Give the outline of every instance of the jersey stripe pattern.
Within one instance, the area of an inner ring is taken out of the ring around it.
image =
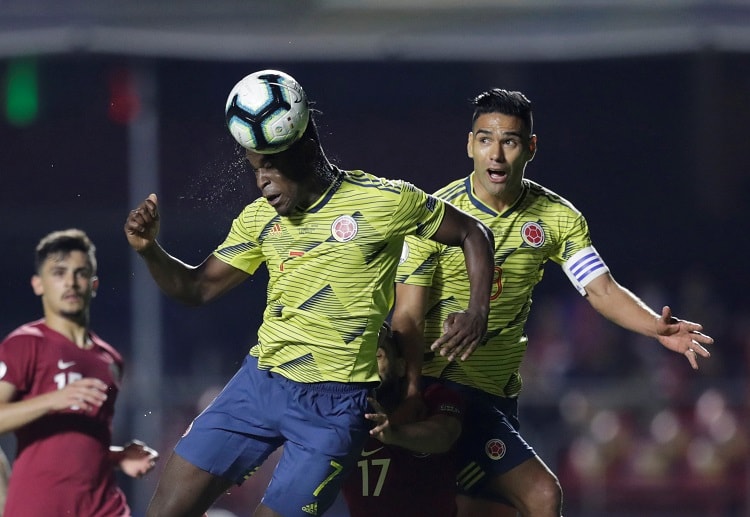
[[[463,255],[460,248],[446,246],[419,238],[407,237],[396,282],[431,287],[425,324],[426,352],[423,375],[443,378],[502,397],[514,397],[521,391],[522,382],[519,370],[527,345],[524,329],[531,307],[533,289],[543,276],[543,269],[548,259],[561,265],[577,252],[591,245],[588,227],[584,217],[570,202],[535,182],[524,178],[522,194],[516,202],[502,213],[498,213],[473,195],[473,175],[453,182],[436,192],[436,196],[477,217],[493,231],[495,242],[495,266],[487,335],[469,360],[449,362],[438,354],[429,353],[429,344],[440,336],[443,322],[450,312],[466,309],[469,298],[469,283]]]
[[[217,258],[252,275],[263,262],[268,269],[267,304],[258,334],[258,344],[249,352],[259,358],[259,367],[273,371],[297,382],[378,382],[376,359],[377,334],[394,300],[393,284],[404,237],[412,233],[427,238],[436,233],[444,214],[443,202],[404,181],[383,179],[360,171],[339,171],[338,179],[316,203],[304,212],[281,217],[262,197],[249,204],[235,220],[226,239],[213,253]]]

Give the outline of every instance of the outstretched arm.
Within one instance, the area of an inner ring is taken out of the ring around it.
[[[191,266],[168,254],[156,240],[160,226],[160,216],[156,194],[150,194],[138,207],[130,212],[125,223],[124,230],[130,246],[140,254],[157,284],[167,295],[188,305],[200,305],[211,301],[239,284],[248,277],[246,273],[223,262],[210,255],[198,266]]]
[[[611,321],[628,330],[656,339],[665,347],[675,352],[685,355],[693,368],[698,369],[697,356],[707,358],[711,355],[704,345],[712,345],[715,340],[701,332],[704,328],[699,324],[674,318],[669,306],[663,307],[661,314],[655,312],[630,291],[616,282],[611,274],[607,273],[596,278],[585,287],[588,301],[594,309]]]
[[[469,305],[466,310],[449,315],[443,325],[443,333],[430,347],[452,361],[457,357],[466,360],[476,348],[486,333],[490,294],[494,268],[494,241],[492,232],[476,218],[446,203],[446,214],[440,227],[432,239],[450,246],[460,246],[465,256],[466,267],[470,283],[470,296]]]

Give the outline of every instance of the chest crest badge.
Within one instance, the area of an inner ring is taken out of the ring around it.
[[[524,242],[529,246],[536,248],[541,247],[545,241],[545,233],[543,228],[538,222],[526,222],[521,229],[521,235]]]
[[[353,239],[357,235],[358,229],[358,225],[355,219],[348,215],[342,215],[335,219],[331,226],[331,233],[334,239],[339,242],[347,242]]]

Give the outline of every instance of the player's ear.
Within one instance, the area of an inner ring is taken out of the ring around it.
[[[537,136],[534,134],[532,134],[529,140],[528,147],[529,153],[529,157],[528,161],[532,161],[536,153],[537,149]]]
[[[99,288],[99,280],[97,276],[93,276],[91,279],[92,295],[91,293],[92,298],[97,296],[96,295],[97,291]]]
[[[473,132],[470,131],[468,134],[467,147],[467,153],[468,157],[473,159],[473,149],[472,145],[473,139]]]
[[[30,282],[35,295],[39,296],[43,295],[44,291],[42,281],[40,275],[33,275]]]

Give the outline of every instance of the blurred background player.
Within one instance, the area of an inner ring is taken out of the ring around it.
[[[406,394],[406,365],[401,346],[392,334],[389,324],[384,324],[378,344],[377,357],[381,383],[371,404],[376,411],[365,416],[375,423],[355,468],[345,482],[342,491],[352,517],[390,517],[402,515],[413,517],[453,517],[457,514],[456,497],[456,459],[451,449],[460,434],[464,403],[459,394],[438,383],[432,384],[422,395],[426,413],[416,421],[394,425],[388,417],[402,402]]]
[[[496,89],[481,93],[473,100],[474,112],[467,144],[468,157],[473,160],[474,172],[440,189],[436,195],[480,219],[495,233],[495,274],[487,335],[478,348],[459,348],[433,343],[440,330],[445,314],[464,307],[467,285],[462,265],[451,248],[410,236],[405,241],[405,262],[399,267],[396,304],[391,325],[409,345],[408,358],[413,368],[423,362],[422,373],[427,382],[439,379],[465,395],[467,411],[459,447],[463,458],[458,488],[472,498],[459,497],[460,516],[490,515],[481,499],[509,501],[523,516],[560,516],[563,495],[557,478],[518,433],[517,403],[522,384],[519,368],[528,343],[524,328],[530,311],[533,287],[542,279],[543,267],[548,260],[560,264],[574,286],[598,312],[621,327],[655,339],[668,349],[684,355],[694,369],[698,369],[697,356],[710,357],[704,346],[714,341],[701,333],[702,325],[674,318],[668,306],[658,314],[616,281],[592,244],[586,220],[567,200],[523,176],[537,149],[537,136],[533,134],[532,105],[522,93]]]
[[[168,460],[148,510],[151,517],[200,515],[233,484],[241,484],[282,444],[283,453],[255,516],[293,516],[323,515],[338,495],[342,480],[356,462],[369,429],[365,416],[369,391],[378,383],[376,353],[379,330],[391,307],[394,295],[394,278],[405,235],[415,233],[462,249],[470,280],[468,308],[450,316],[440,340],[455,345],[476,345],[485,332],[492,272],[492,244],[490,231],[476,220],[401,180],[385,180],[360,171],[342,170],[329,162],[322,148],[312,116],[300,138],[283,151],[262,154],[246,148],[245,155],[262,196],[251,203],[237,216],[224,242],[198,266],[189,265],[166,253],[157,240],[161,220],[155,193],[128,214],[124,229],[129,243],[144,260],[156,282],[167,295],[191,306],[208,303],[247,280],[264,263],[268,270],[267,305],[255,344],[238,372],[209,407],[193,421]],[[296,101],[306,97],[292,77],[276,71],[265,71],[259,76],[268,82],[266,88],[294,87]]]
[[[0,433],[15,431],[17,450],[9,483],[4,517],[39,517],[56,515],[117,517],[131,515],[124,494],[116,485],[115,467],[132,477],[141,477],[153,468],[158,454],[140,442],[132,442],[123,447],[111,446],[112,420],[123,371],[123,362],[119,353],[89,329],[89,308],[99,283],[96,273],[95,247],[84,232],[76,229],[52,232],[41,240],[36,249],[35,273],[31,280],[33,291],[42,301],[44,318],[19,327],[0,343]]]

